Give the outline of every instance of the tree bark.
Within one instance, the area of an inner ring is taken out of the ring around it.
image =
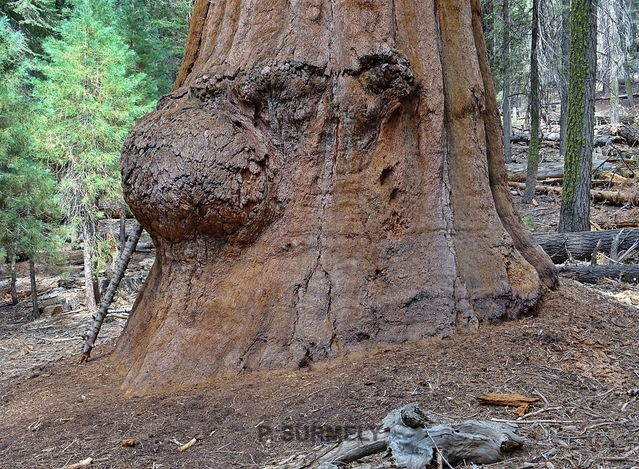
[[[10,256],[10,284],[11,304],[14,305],[18,303],[18,299],[16,283],[17,282],[16,263],[16,257],[14,253],[10,253],[9,258]]]
[[[530,70],[530,119],[531,123],[530,132],[530,141],[527,162],[527,168],[526,187],[522,199],[522,203],[530,203],[534,197],[536,184],[539,160],[540,140],[539,136],[540,128],[540,90],[538,50],[539,30],[539,0],[533,0],[532,11],[532,24]]]
[[[137,222],[123,249],[121,250],[113,270],[113,275],[102,297],[99,309],[94,312],[92,316],[93,319],[84,336],[84,343],[82,352],[81,363],[88,360],[104,320],[108,312],[108,309],[114,298],[120,283],[126,272],[129,262],[132,257],[143,230],[143,227]]]
[[[578,260],[589,260],[598,243],[601,242],[600,248],[600,252],[604,252],[609,253],[614,239],[618,236],[620,241],[617,249],[625,250],[631,247],[634,243],[639,241],[639,229],[632,229],[595,231],[563,233],[535,234],[535,239],[556,264],[563,263],[571,257]]]
[[[37,292],[37,287],[36,274],[35,263],[33,259],[29,259],[30,280],[31,288],[32,310],[32,318],[36,319],[40,317],[40,312],[38,303]]]
[[[502,60],[502,79],[503,83],[502,92],[503,96],[502,103],[503,134],[504,134],[503,142],[504,148],[504,159],[506,163],[512,163],[511,137],[512,131],[512,122],[510,100],[510,7],[509,0],[503,0],[502,7],[502,18],[503,26],[501,62]]]
[[[114,354],[129,394],[205,381],[213,375],[308,363],[380,343],[397,343],[477,328],[479,321],[518,317],[538,303],[543,287],[557,285],[555,266],[522,225],[507,189],[499,111],[486,54],[478,0],[382,0],[374,2],[263,2],[198,0],[195,5],[184,60],[173,93],[159,101],[158,110],[143,118],[126,141],[122,158],[123,188],[130,208],[153,238],[158,256]]]
[[[567,141],[565,160],[565,170],[559,226],[559,232],[574,231],[586,231],[590,229],[590,194],[593,142],[597,31],[597,13],[596,0],[571,0],[570,25],[569,95]]]

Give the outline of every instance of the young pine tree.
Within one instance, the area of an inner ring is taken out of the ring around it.
[[[88,310],[95,311],[98,302],[97,279],[94,272],[97,237],[97,220],[103,216],[98,204],[116,206],[121,204],[121,191],[119,177],[119,156],[123,141],[137,118],[149,110],[147,76],[135,72],[136,56],[123,41],[116,23],[113,4],[110,0],[76,0],[70,18],[60,23],[59,38],[48,39],[43,45],[48,59],[39,65],[42,78],[35,83],[34,96],[41,105],[38,138],[41,154],[58,175],[61,200],[67,218],[76,228],[83,240],[86,293]]]

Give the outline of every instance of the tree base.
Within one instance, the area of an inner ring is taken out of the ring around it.
[[[144,118],[128,139],[123,157],[123,177],[126,201],[158,245],[158,257],[115,353],[129,392],[201,382],[221,373],[295,365],[299,366],[374,344],[403,342],[477,329],[480,322],[519,317],[538,302],[543,284],[551,286],[557,282],[553,264],[522,227],[506,187],[498,110],[485,56],[477,1],[438,1],[436,10],[423,7],[419,26],[412,11],[394,10],[395,24],[393,47],[376,39],[374,49],[331,43],[329,57],[294,59],[283,52],[278,60],[252,57],[249,65],[229,73],[221,66],[185,63],[190,72],[180,89],[162,100],[156,112]],[[338,12],[325,12],[313,20],[368,27],[347,19],[353,14],[345,3]],[[389,15],[392,2],[378,2],[369,6],[382,16]]]

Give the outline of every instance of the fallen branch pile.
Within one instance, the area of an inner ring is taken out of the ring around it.
[[[535,239],[556,264],[577,260],[585,261],[590,260],[590,265],[575,265],[563,264],[558,267],[560,272],[583,283],[594,283],[603,278],[615,279],[632,283],[639,283],[639,264],[625,264],[621,262],[635,252],[639,246],[639,228],[627,229],[564,233],[534,234]],[[601,254],[608,264],[604,265],[597,265],[597,258]]]

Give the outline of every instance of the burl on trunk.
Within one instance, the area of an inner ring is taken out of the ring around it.
[[[144,118],[127,140],[122,161],[125,196],[132,210],[152,236],[158,249],[157,259],[114,355],[130,392],[143,392],[157,387],[201,382],[220,373],[304,364],[376,343],[396,343],[476,329],[479,322],[517,317],[537,304],[543,285],[551,287],[557,282],[554,266],[521,225],[506,186],[499,116],[482,35],[478,0],[196,0],[184,61],[173,93],[161,99],[157,110]]]

